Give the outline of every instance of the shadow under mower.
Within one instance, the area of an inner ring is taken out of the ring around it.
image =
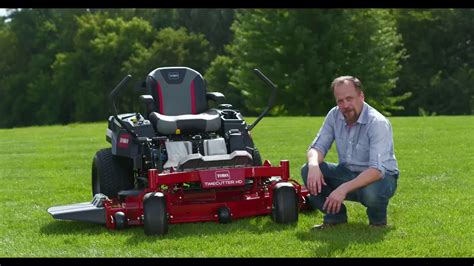
[[[145,235],[163,235],[167,233],[169,224],[210,221],[228,223],[235,219],[269,214],[276,223],[297,223],[299,209],[309,208],[306,198],[308,190],[290,177],[289,161],[283,159],[278,166],[272,166],[268,160],[262,161],[258,150],[253,143],[250,132],[273,106],[277,88],[259,69],[254,69],[257,76],[273,89],[266,108],[253,124],[249,125],[245,122],[241,113],[229,104],[219,104],[217,108],[209,108],[208,101],[221,102],[224,98],[223,93],[206,91],[204,78],[197,71],[186,67],[161,67],[150,72],[142,85],[146,86],[150,95],[141,95],[140,99],[146,107],[145,115],[138,113],[118,114],[114,99],[132,76],[126,76],[111,92],[108,97],[115,114],[109,117],[106,139],[113,147],[97,151],[93,159],[92,170],[92,186],[93,200],[89,202],[51,207],[47,210],[55,219],[64,220],[83,221],[104,224],[111,229],[123,229],[127,227],[143,225]]]

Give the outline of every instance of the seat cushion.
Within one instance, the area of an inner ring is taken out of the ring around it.
[[[210,109],[204,113],[196,114],[191,114],[172,116],[164,115],[157,112],[152,112],[149,118],[155,129],[159,133],[164,135],[175,134],[178,128],[181,134],[189,134],[207,132],[215,132],[221,128],[221,119],[219,114],[216,109]]]

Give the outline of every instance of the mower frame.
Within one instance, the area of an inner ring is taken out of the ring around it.
[[[110,197],[101,193],[94,183],[94,169],[93,173],[93,200],[89,202],[52,207],[47,210],[55,219],[83,221],[105,224],[107,228],[115,230],[133,226],[144,226],[146,235],[162,235],[168,233],[168,224],[212,221],[222,223],[228,223],[235,219],[269,214],[276,223],[297,223],[299,210],[310,208],[307,200],[308,190],[290,177],[290,166],[288,160],[281,160],[279,166],[274,166],[266,159],[263,164],[250,136],[250,132],[269,111],[272,107],[275,99],[276,85],[257,69],[254,69],[255,73],[273,89],[266,108],[252,125],[247,125],[238,111],[232,109],[228,104],[220,105],[219,113],[223,122],[222,131],[241,134],[243,147],[252,153],[253,157],[258,156],[259,164],[250,166],[247,164],[189,168],[185,170],[173,167],[163,169],[160,157],[161,148],[170,139],[166,136],[157,135],[149,121],[139,113],[118,114],[114,99],[120,90],[132,76],[128,75],[110,92],[109,99],[115,115],[110,116],[106,138],[113,146],[107,155],[116,158],[129,158],[133,163],[135,184],[133,188],[118,191],[117,196]],[[141,101],[150,103],[150,97],[144,95]],[[239,155],[237,151],[225,156],[232,158]],[[209,93],[214,97],[218,97],[220,93]],[[198,159],[204,160],[202,156]]]

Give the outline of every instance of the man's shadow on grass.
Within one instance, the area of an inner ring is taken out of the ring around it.
[[[367,223],[357,222],[359,223],[350,223],[329,228],[316,230],[308,228],[306,231],[297,233],[297,237],[304,242],[319,242],[320,244],[315,248],[313,256],[318,257],[333,257],[343,253],[349,247],[353,245],[368,245],[375,244],[382,241],[387,233],[395,229],[393,225],[381,228],[377,228],[369,227]]]

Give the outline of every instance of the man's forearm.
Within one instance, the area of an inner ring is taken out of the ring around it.
[[[324,159],[324,155],[320,151],[313,148],[311,148],[310,150],[309,148],[307,155],[308,165],[319,165]]]
[[[382,178],[381,173],[380,171],[374,168],[369,168],[362,172],[354,179],[341,185],[341,187],[345,190],[346,194],[359,188],[364,187],[368,185],[381,179]]]

